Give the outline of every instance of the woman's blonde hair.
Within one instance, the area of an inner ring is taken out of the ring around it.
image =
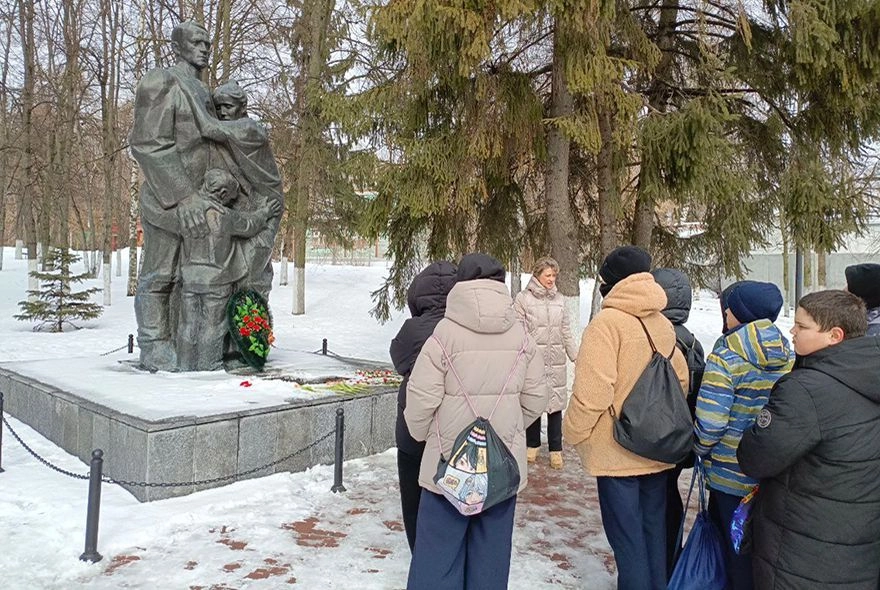
[[[538,277],[548,268],[553,269],[558,275],[559,271],[559,265],[557,261],[551,257],[547,256],[537,259],[534,264],[532,272],[533,276]]]

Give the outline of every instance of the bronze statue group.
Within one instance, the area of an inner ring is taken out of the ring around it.
[[[248,288],[267,299],[272,279],[271,253],[283,208],[281,179],[268,140],[267,128],[247,115],[247,94],[233,81],[211,90],[199,79],[208,62],[210,43],[207,30],[190,20],[175,27],[170,41],[177,61],[172,67],[151,69],[138,83],[135,100],[134,122],[130,138],[131,151],[145,178],[139,198],[144,242],[135,306],[141,367],[150,370],[188,371],[220,369],[229,348],[225,306],[236,290]]]

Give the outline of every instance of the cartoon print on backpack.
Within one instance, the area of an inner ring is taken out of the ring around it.
[[[441,459],[438,469],[437,484],[448,498],[453,499],[462,514],[474,514],[482,511],[488,492],[487,430],[481,427],[478,420],[472,424],[460,444],[456,444],[448,462]]]

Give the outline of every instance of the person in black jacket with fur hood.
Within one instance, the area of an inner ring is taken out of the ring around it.
[[[417,517],[421,492],[421,488],[418,479],[425,443],[417,441],[411,436],[404,419],[404,411],[406,404],[406,391],[411,371],[424,343],[432,334],[437,323],[444,317],[448,293],[456,283],[457,266],[447,261],[431,263],[414,278],[407,292],[407,301],[412,317],[406,320],[390,346],[390,355],[396,370],[403,378],[398,395],[398,407],[395,432],[400,493],[404,526],[411,552],[415,545]]]
[[[877,590],[880,577],[880,338],[864,336],[867,326],[864,304],[855,296],[843,291],[821,291],[804,296],[799,303],[792,332],[797,358],[794,369],[777,381],[754,426],[744,433],[736,455],[744,473],[760,480],[752,518],[752,559],[756,590]]]

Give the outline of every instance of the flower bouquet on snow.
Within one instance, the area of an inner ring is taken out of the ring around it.
[[[274,341],[271,316],[267,302],[260,294],[251,290],[243,290],[235,293],[230,299],[227,306],[228,323],[231,337],[246,363],[257,370],[262,370],[265,364],[271,346]]]

